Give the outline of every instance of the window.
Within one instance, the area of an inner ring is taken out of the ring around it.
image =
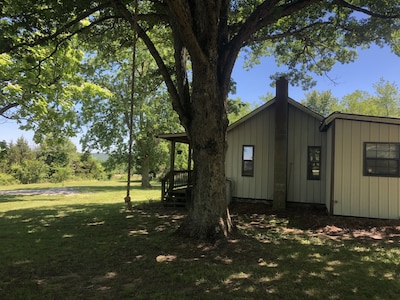
[[[246,145],[243,146],[242,157],[242,176],[254,176],[254,146]]]
[[[364,176],[381,176],[396,177],[400,177],[399,167],[400,155],[400,144],[396,143],[364,143]]]
[[[319,146],[309,146],[308,148],[307,177],[308,180],[320,180],[321,166],[321,147]]]

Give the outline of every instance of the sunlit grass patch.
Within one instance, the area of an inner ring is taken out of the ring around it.
[[[8,190],[19,191],[17,190],[31,191],[40,190],[41,194],[28,195],[22,194],[16,194],[9,195],[0,193],[0,213],[11,210],[28,209],[35,209],[44,207],[67,206],[76,205],[109,204],[124,203],[124,198],[126,195],[126,182],[120,181],[77,181],[75,182],[66,182],[62,188],[59,184],[45,183],[47,184],[20,185],[0,187],[0,190]],[[134,182],[130,194],[132,202],[145,202],[159,200],[161,195],[159,182],[154,182],[154,187],[149,189],[139,189],[140,182]],[[69,193],[57,193],[59,188],[65,189],[69,189]],[[55,191],[49,194],[45,191]]]

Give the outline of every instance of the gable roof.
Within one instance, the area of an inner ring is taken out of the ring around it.
[[[338,112],[334,112],[324,119],[320,126],[320,131],[326,131],[331,125],[334,121],[338,119],[356,121],[371,122],[376,123],[389,124],[400,125],[400,118],[386,117],[355,114],[344,113]]]
[[[254,110],[240,119],[228,126],[228,131],[231,130],[241,124],[245,122],[262,111],[266,109],[272,105],[276,102],[276,97],[273,98],[266,103],[259,107]],[[313,117],[322,122],[324,120],[323,116],[313,111],[300,103],[289,97],[288,100],[288,104],[291,105],[296,108]]]
[[[266,103],[255,109],[240,119],[228,126],[228,132],[234,128],[245,122],[250,119],[254,116],[268,108],[273,105],[276,101],[276,96]],[[322,122],[324,120],[323,116],[317,113],[298,102],[288,96],[288,104],[296,108],[313,117]],[[189,141],[186,133],[185,132],[181,133],[160,134],[156,137],[177,142],[189,143]]]

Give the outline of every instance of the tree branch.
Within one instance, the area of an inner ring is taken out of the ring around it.
[[[259,37],[252,37],[248,39],[244,45],[246,46],[253,42],[272,41],[281,39],[286,37],[293,36],[297,36],[301,35],[301,33],[312,28],[322,26],[329,25],[333,25],[333,22],[329,21],[318,21],[320,22],[316,22],[295,30],[290,30],[290,29],[285,32],[275,34],[267,36]],[[340,27],[343,28],[345,27]]]
[[[171,15],[176,25],[176,29],[180,32],[183,42],[188,49],[189,53],[194,57],[194,60],[202,61],[203,63],[207,63],[207,58],[203,51],[201,46],[193,30],[192,26],[193,22],[192,17],[190,13],[190,8],[186,6],[186,1],[167,1]]]
[[[65,33],[68,29],[69,28],[77,24],[82,20],[88,17],[94,13],[102,9],[110,6],[110,2],[104,2],[104,3],[97,6],[79,15],[73,20],[67,23],[53,33],[40,38],[32,42],[25,42],[15,45],[11,47],[5,47],[0,53],[4,53],[11,52],[23,47],[29,46],[33,46],[46,43],[46,42],[55,38],[63,33]]]
[[[19,103],[15,102],[13,103],[8,104],[1,108],[0,109],[0,115],[4,117],[3,114],[9,110],[15,107],[19,106]]]
[[[339,6],[348,8],[354,11],[357,11],[373,17],[384,19],[393,19],[400,18],[400,14],[396,14],[392,15],[386,14],[377,13],[361,7],[351,4],[343,0],[335,0],[334,3],[335,3]]]
[[[177,85],[179,96],[180,103],[182,107],[186,111],[185,115],[187,117],[185,122],[190,122],[191,118],[189,115],[190,110],[188,106],[190,102],[189,80],[188,80],[186,64],[187,64],[187,50],[182,43],[178,34],[173,29],[174,48],[174,52],[175,64],[177,80]],[[184,124],[184,128],[189,128],[189,124],[188,123]]]
[[[301,0],[278,6],[279,0],[272,0],[270,1],[265,1],[259,5],[241,26],[237,26],[238,31],[231,34],[232,38],[226,46],[226,51],[220,51],[225,54],[221,62],[220,73],[222,77],[226,74],[230,74],[241,48],[246,45],[249,38],[259,30],[264,27],[275,22],[279,19],[301,10],[321,0]],[[224,77],[224,80],[228,80],[229,78]]]

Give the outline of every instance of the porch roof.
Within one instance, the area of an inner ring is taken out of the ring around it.
[[[184,132],[182,133],[178,133],[160,134],[156,136],[159,138],[160,138],[171,141],[176,142],[184,143],[189,144],[189,140],[186,133]]]

